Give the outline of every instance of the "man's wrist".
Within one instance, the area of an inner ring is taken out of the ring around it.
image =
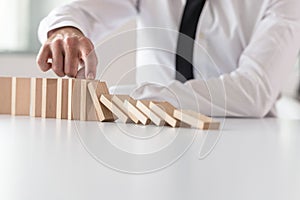
[[[61,32],[68,32],[68,30],[77,33],[75,34],[79,34],[83,36],[84,36],[83,32],[77,28],[72,26],[63,26],[65,27],[61,27],[54,29],[53,29],[49,31],[48,30],[47,37],[48,38],[50,38],[53,34]]]

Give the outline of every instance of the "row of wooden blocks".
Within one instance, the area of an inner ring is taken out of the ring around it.
[[[174,106],[167,102],[161,102],[145,100],[135,100],[127,95],[110,95],[106,83],[94,80],[72,79],[67,79],[57,78],[53,79],[45,78],[27,78],[5,77],[0,77],[0,114],[25,115],[29,115],[34,117],[53,118],[62,119],[110,122],[117,120],[126,123],[133,123],[146,125],[152,123],[158,126],[167,125],[174,127],[184,126],[185,127],[192,127],[200,129],[218,129],[220,124],[211,118],[196,112],[176,109]]]
[[[27,78],[5,77],[0,77],[0,90],[1,94],[0,99],[0,114],[6,114],[31,116],[35,117],[52,118],[64,119],[85,120],[93,121],[98,119],[91,99],[87,90],[87,84],[92,83],[97,85],[98,89],[101,94],[109,94],[108,90],[105,83],[97,81],[74,79],[50,78]]]

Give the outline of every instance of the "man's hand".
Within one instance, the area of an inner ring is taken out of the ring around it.
[[[96,74],[97,59],[92,42],[88,38],[84,36],[82,32],[75,28],[71,27],[64,27],[62,28],[56,29],[48,33],[48,39],[45,43],[41,48],[39,53],[37,57],[37,63],[42,71],[47,71],[51,68],[58,76],[62,77],[66,75],[70,77],[94,79]],[[79,69],[79,65],[83,66]]]

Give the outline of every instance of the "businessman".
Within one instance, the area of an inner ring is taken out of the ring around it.
[[[97,57],[93,51],[94,47],[103,37],[132,19],[137,19],[138,30],[149,28],[161,29],[164,35],[162,45],[171,50],[172,54],[150,48],[144,51],[137,51],[137,66],[136,81],[141,86],[134,91],[133,96],[137,98],[145,98],[170,101],[177,106],[188,109],[199,109],[202,113],[215,116],[254,117],[262,117],[275,114],[274,106],[280,94],[282,84],[286,79],[290,69],[294,66],[300,46],[300,0],[254,0],[248,1],[230,0],[108,0],[78,0],[53,10],[41,23],[39,29],[39,36],[42,46],[37,59],[37,63],[44,72],[51,69],[59,76],[82,77],[94,79],[96,75]],[[158,36],[150,32],[137,32],[137,47],[142,46],[146,43],[156,45]],[[78,65],[85,66],[78,70]],[[196,42],[190,42],[186,37]],[[180,103],[173,96],[175,95]]]

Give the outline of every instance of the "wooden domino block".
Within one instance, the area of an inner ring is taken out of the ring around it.
[[[69,83],[68,85],[69,89],[68,100],[68,119],[71,119],[84,121],[88,120],[89,121],[98,121],[98,119],[96,111],[91,97],[89,92],[88,91],[88,84],[93,82],[94,83],[100,82],[98,81],[82,79],[69,79]],[[106,86],[106,84],[102,83],[100,88],[100,85],[98,90],[102,89],[103,90],[102,94],[108,94],[108,90]]]
[[[94,109],[95,108],[98,119],[100,121],[105,122],[103,121],[108,121],[110,122],[115,120],[115,119],[111,111],[106,107],[99,101],[101,94],[105,94],[106,92],[108,95],[108,90],[106,84],[103,82],[92,82],[88,84],[89,93],[93,104]],[[88,113],[88,117],[90,114],[91,113]],[[88,109],[89,111],[89,108]]]
[[[98,80],[89,80],[81,79],[80,82],[80,114],[79,112],[80,120],[83,121],[87,120],[90,121],[98,121],[98,119],[96,111],[94,106],[93,101],[89,92],[88,91],[88,84],[91,83],[95,84],[97,85],[97,89],[100,95],[101,94],[109,94],[108,87],[107,89],[106,83],[97,81]],[[111,120],[113,119],[109,119],[107,120]]]
[[[68,79],[62,79],[62,84],[61,88],[62,92],[61,105],[61,118],[64,119],[68,119],[68,93],[69,95],[68,90]]]
[[[114,102],[113,104],[112,97],[113,97],[112,95],[104,94],[100,96],[100,102],[110,110],[114,115],[115,116],[120,120],[125,123],[131,122],[131,120],[128,115],[121,110]]]
[[[96,97],[97,95],[97,100],[100,104],[101,108],[102,108],[104,117],[102,120],[105,121],[114,121],[114,118],[112,113],[104,106],[100,103],[99,98],[100,98],[101,94],[109,94],[109,91],[107,86],[105,82],[96,81],[96,80],[94,81],[88,81],[88,84],[93,83],[95,87]],[[102,121],[98,118],[98,114],[91,95],[90,92],[87,92],[86,107],[87,116],[86,117],[88,121]],[[87,90],[89,90],[88,87]]]
[[[57,101],[56,118],[59,119],[68,119],[68,94],[69,96],[68,87],[68,79],[57,78]]]
[[[101,121],[98,117],[98,115],[94,105],[92,97],[89,91],[88,85],[91,83],[95,86],[95,90],[98,101],[99,102],[100,95],[103,94],[109,94],[109,91],[107,86],[105,82],[101,82],[97,80],[83,80],[83,84],[80,91],[85,90],[86,99],[85,100],[85,107],[86,116],[85,116],[87,121]],[[112,113],[102,105],[100,104],[101,107],[105,109],[103,110],[106,112],[103,120],[106,121],[111,121],[114,119]]]
[[[139,108],[139,110],[145,114],[155,125],[160,126],[164,125],[165,121],[152,111],[151,110],[149,107],[150,105],[150,101],[146,100],[138,100],[136,104],[137,108]]]
[[[160,117],[165,120],[165,122],[169,125],[173,127],[179,127],[180,123],[180,121],[179,121],[173,117],[173,113],[176,108],[174,106],[167,102],[155,102],[151,101],[149,106],[151,110],[157,114]]]
[[[35,117],[41,117],[42,99],[42,78],[31,78],[31,92],[30,90],[31,96],[31,107],[30,116]]]
[[[132,115],[132,111],[131,113],[128,108],[124,106],[125,100],[127,100],[134,104],[133,100],[130,96],[126,95],[113,95],[112,98],[113,103],[115,103],[128,117],[129,115],[129,117],[133,122],[137,124],[138,122],[139,124],[139,120],[133,113]]]
[[[19,78],[13,77],[12,80],[12,94],[11,113],[13,115],[25,115],[29,116],[30,114],[30,97],[31,97],[30,93],[31,87],[30,89],[31,79],[29,78]]]
[[[12,90],[12,78],[8,77],[0,77],[0,94],[1,92],[0,99],[0,114],[11,114]]]
[[[124,109],[124,112],[128,113],[128,114],[135,123],[139,123],[139,122],[145,125],[149,124],[151,121],[143,112],[136,107],[137,103],[137,101],[127,95],[116,95],[113,97],[113,101],[121,108]],[[120,103],[120,107],[119,105]]]
[[[211,118],[196,112],[187,110],[175,110],[174,113],[174,117],[179,120],[195,128],[206,130],[218,130],[220,125],[220,123],[215,121]]]
[[[55,79],[43,78],[42,83],[42,111],[41,116],[44,118],[56,118],[57,104],[57,79]]]
[[[81,88],[81,80],[79,79],[70,79],[72,78],[68,79],[68,119],[71,120],[79,120],[80,118],[80,114]]]
[[[86,109],[86,105],[87,89],[87,80],[82,79],[81,81],[80,79],[80,114],[79,112],[80,119],[81,121],[85,121],[86,119],[86,114],[87,116]]]
[[[135,116],[138,120],[138,121],[144,125],[146,125],[150,124],[151,120],[140,110],[136,107],[137,101],[134,100],[133,102],[129,100],[125,100],[124,102],[124,106],[128,111],[131,115]]]
[[[86,93],[86,120],[89,121],[99,121],[96,109],[95,108],[91,95],[89,91],[88,86],[91,83],[97,85],[98,82],[99,84],[99,91],[101,91],[101,88],[106,91],[102,92],[105,94],[108,94],[108,90],[105,83],[93,80],[87,80],[85,87]],[[104,84],[105,86],[105,87],[103,86]],[[100,95],[99,96],[100,98]],[[99,100],[98,101],[99,103]]]

